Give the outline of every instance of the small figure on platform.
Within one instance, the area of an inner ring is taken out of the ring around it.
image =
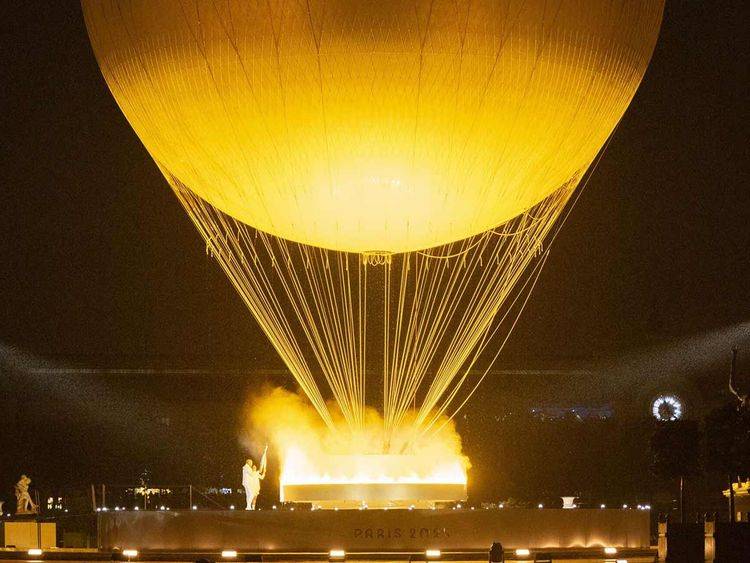
[[[246,498],[246,510],[255,510],[257,498],[260,491],[260,481],[264,479],[266,474],[267,460],[267,451],[268,447],[266,445],[258,468],[256,468],[252,459],[247,459],[246,463],[243,467],[243,474],[242,483],[245,490]]]
[[[15,486],[15,494],[17,501],[16,515],[30,514],[34,514],[38,512],[38,507],[32,500],[28,490],[32,479],[23,474]]]

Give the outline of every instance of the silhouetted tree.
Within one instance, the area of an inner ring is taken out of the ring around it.
[[[705,419],[706,466],[708,470],[717,472],[726,477],[728,486],[731,492],[732,483],[742,477],[750,475],[750,413],[745,409],[738,409],[736,403],[732,402],[714,410]],[[730,492],[730,520],[734,520],[733,500]]]
[[[714,470],[738,476],[750,475],[750,414],[746,411],[739,411],[734,404],[728,404],[712,411],[705,419],[706,451],[706,465],[709,470]]]
[[[695,421],[678,421],[658,422],[651,439],[651,469],[659,477],[669,480],[679,479],[680,491],[680,514],[681,522],[685,522],[684,497],[684,482],[686,478],[700,474],[702,466],[701,461],[701,442],[702,434],[699,424]]]

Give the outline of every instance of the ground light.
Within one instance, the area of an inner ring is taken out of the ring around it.
[[[228,559],[232,559],[237,557],[237,551],[235,550],[223,550],[221,553],[222,558]]]
[[[529,556],[530,554],[530,550],[526,548],[520,548],[515,550],[515,555],[518,556]]]
[[[604,553],[608,555],[612,555],[616,554],[618,550],[617,549],[616,547],[604,547]]]
[[[346,555],[345,551],[342,549],[331,549],[329,553],[329,559],[338,561],[343,560],[345,559]]]
[[[134,558],[138,556],[138,550],[134,549],[124,549],[122,552],[123,555],[129,559]]]
[[[438,549],[428,549],[425,551],[425,555],[427,559],[439,559],[441,556],[441,551]]]
[[[40,556],[43,554],[43,550],[38,548],[30,548],[32,549],[28,549],[27,554],[30,556]]]

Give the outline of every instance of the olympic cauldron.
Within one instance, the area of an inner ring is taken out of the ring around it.
[[[325,509],[354,508],[434,508],[439,504],[464,500],[467,494],[467,478],[463,462],[460,458],[438,460],[425,472],[424,460],[414,455],[334,455],[322,456],[315,460],[314,468],[301,451],[288,451],[280,481],[280,501],[310,503],[315,508]]]

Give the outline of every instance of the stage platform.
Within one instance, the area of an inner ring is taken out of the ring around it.
[[[299,508],[293,511],[123,511],[98,514],[99,547],[103,550],[134,548],[144,551],[181,552],[217,552],[228,549],[251,553],[272,553],[326,554],[332,549],[341,549],[352,555],[356,553],[423,553],[428,549],[438,549],[444,552],[471,552],[486,553],[492,543],[498,541],[508,550],[516,549],[581,551],[601,553],[605,546],[628,549],[646,553],[649,549],[649,512],[640,510],[588,509],[564,510],[560,509],[424,510],[362,510],[314,511]]]

